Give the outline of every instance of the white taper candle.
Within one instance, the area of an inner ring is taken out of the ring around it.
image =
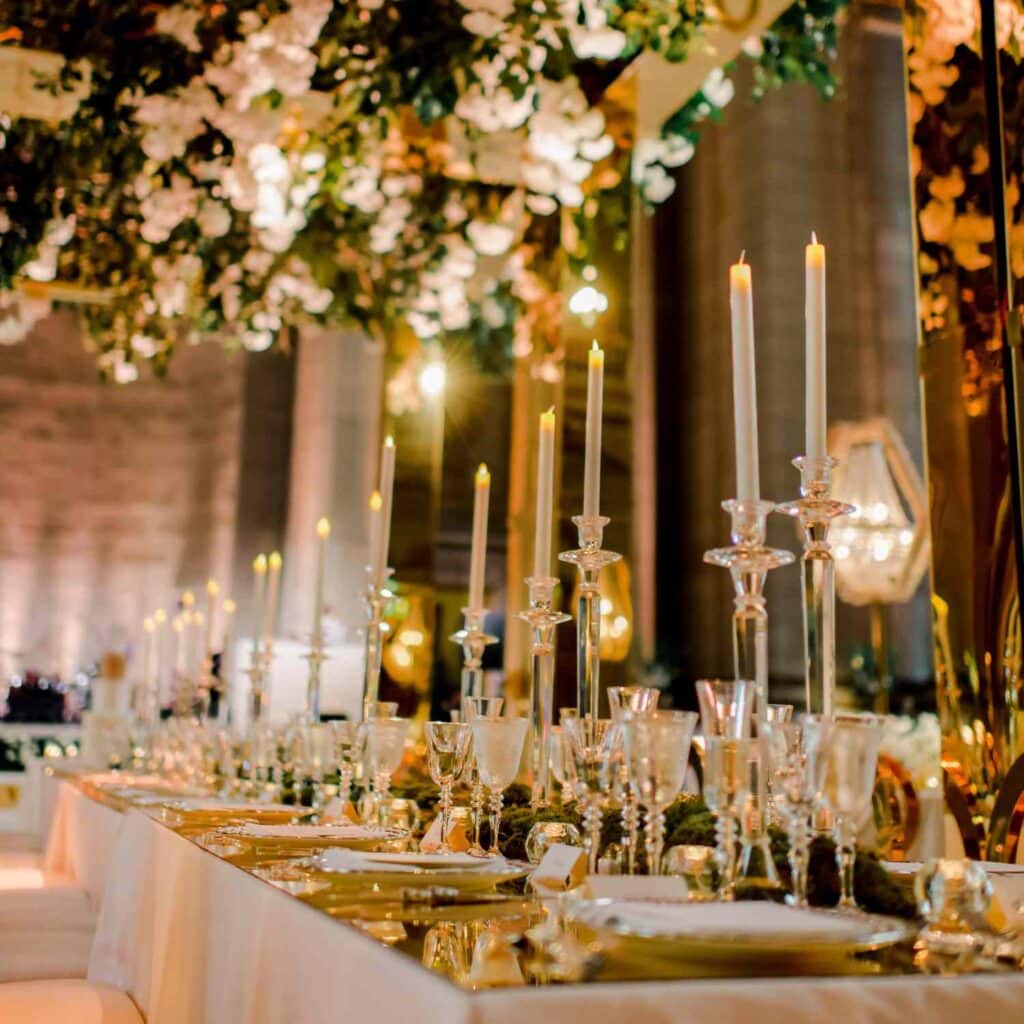
[[[757,413],[751,268],[741,254],[740,262],[730,267],[730,294],[732,341],[734,421],[736,454],[736,497],[741,501],[758,501],[760,496],[759,482]]]

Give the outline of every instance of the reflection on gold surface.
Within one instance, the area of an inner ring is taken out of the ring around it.
[[[999,39],[1004,101],[1019,107],[1004,110],[1002,130],[1007,158],[1004,180],[994,182],[992,170],[1000,164],[1000,150],[991,148],[981,36],[982,14],[978,0],[957,6],[935,0],[909,0],[904,9],[913,202],[915,207],[920,326],[920,350],[933,549],[932,572],[938,700],[949,803],[970,853],[982,852],[999,792],[1024,748],[1019,722],[1021,711],[1021,635],[1014,493],[1013,422],[1006,375],[1009,366],[1002,271],[1022,237],[1020,116],[1024,79],[1016,33]],[[1017,0],[1000,6],[999,23],[1024,24],[1024,5]],[[996,214],[1006,207],[1009,247],[1001,246]],[[1010,307],[1020,304],[1020,282],[1009,282]],[[989,855],[1005,855],[1005,843],[989,847]]]

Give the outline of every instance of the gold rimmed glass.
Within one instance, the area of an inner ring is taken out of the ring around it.
[[[404,755],[409,726],[408,719],[379,717],[368,719],[364,724],[366,743],[366,755],[373,782],[378,820],[384,821],[390,791],[391,777],[400,765]]]
[[[432,780],[440,787],[440,817],[441,827],[439,853],[452,853],[449,843],[452,801],[452,787],[464,770],[470,741],[470,731],[468,725],[461,723],[432,721],[425,724],[425,732],[428,765]]]
[[[583,823],[589,873],[596,874],[604,806],[613,782],[612,776],[615,766],[609,742],[612,719],[595,719],[588,715],[566,718],[562,723],[563,734],[572,758],[579,798],[585,801]]]
[[[484,815],[484,788],[477,769],[475,748],[470,727],[470,739],[467,763],[470,773],[471,802],[473,826],[473,840],[469,852],[479,856],[485,853],[480,841],[481,828]],[[462,698],[461,714],[464,722],[470,726],[475,717],[496,718],[501,716],[504,706],[504,698],[499,696],[483,697],[467,695]]]

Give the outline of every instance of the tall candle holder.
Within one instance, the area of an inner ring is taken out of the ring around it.
[[[621,554],[602,549],[603,531],[610,521],[606,516],[577,516],[572,519],[578,530],[579,548],[559,554],[559,560],[576,566],[579,576],[577,611],[577,705],[581,716],[589,714],[595,721],[599,718],[600,684],[600,573],[604,567],[621,559]]]
[[[322,632],[318,629],[312,635],[310,639],[310,648],[305,657],[309,664],[309,674],[307,686],[306,702],[304,712],[309,723],[315,724],[320,721],[321,667],[328,657],[324,652],[324,648]]]
[[[384,608],[392,596],[385,582],[379,585],[375,582],[372,568],[368,567],[367,572],[368,583],[362,600],[369,616],[365,636],[364,681],[363,694],[364,718],[366,705],[378,702],[384,634],[388,628],[383,616]],[[382,579],[387,582],[393,570],[385,567]]]
[[[831,497],[832,472],[837,463],[832,457],[811,458],[802,455],[792,461],[801,474],[800,499],[778,506],[778,511],[797,519],[803,543],[802,576],[806,706],[807,712],[832,714],[835,686],[835,563],[828,536],[832,520],[853,511],[853,506]]]
[[[265,683],[269,658],[265,652],[262,644],[258,644],[254,648],[250,665],[247,671],[250,681],[250,726],[256,726],[261,722],[265,706]]]
[[[767,705],[768,691],[767,629],[768,621],[764,590],[767,572],[792,563],[795,557],[791,551],[771,548],[765,545],[767,517],[775,507],[773,502],[730,499],[721,504],[731,518],[731,546],[709,550],[704,555],[704,562],[729,569],[734,589],[733,634],[735,678],[754,680],[757,703],[755,714],[760,717]]]
[[[484,631],[487,608],[462,608],[464,619],[464,627],[451,635],[449,639],[461,647],[463,654],[463,666],[461,674],[460,708],[465,697],[484,697],[482,658],[487,646],[499,643],[499,638]]]
[[[554,639],[555,627],[571,619],[570,615],[553,609],[554,590],[558,582],[556,577],[529,577],[525,581],[529,589],[530,607],[519,613],[519,617],[528,622],[532,630],[531,651],[531,699],[533,732],[531,754],[531,805],[535,808],[547,807],[551,801],[550,739],[553,714],[555,653]]]

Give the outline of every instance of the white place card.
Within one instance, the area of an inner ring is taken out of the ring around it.
[[[671,900],[686,900],[688,891],[684,878],[669,876],[587,875],[586,886],[592,898],[646,899]]]
[[[583,883],[586,878],[586,852],[579,848],[563,844],[554,844],[549,847],[544,856],[530,877],[535,886],[544,889],[564,891],[575,888]]]

